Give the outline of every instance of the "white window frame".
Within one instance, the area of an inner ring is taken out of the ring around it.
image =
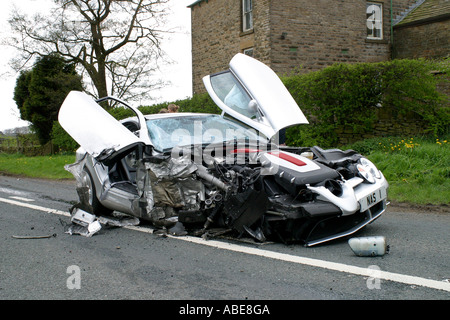
[[[252,0],[242,0],[242,28],[243,32],[245,32],[253,30],[253,7]]]
[[[367,2],[366,9],[366,21],[367,39],[372,40],[383,40],[383,4],[375,2]]]

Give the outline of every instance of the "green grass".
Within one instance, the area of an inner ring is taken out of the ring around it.
[[[10,154],[0,153],[0,173],[17,175],[35,178],[56,179],[73,179],[73,175],[64,169],[65,165],[75,162],[75,155],[61,155],[43,156],[29,157],[19,154]]]
[[[383,173],[388,181],[390,186],[388,194],[388,198],[392,201],[424,205],[430,204],[437,205],[450,205],[450,141],[445,139],[425,138],[410,138],[406,139],[398,138],[379,138],[358,142],[348,147],[366,155]]]

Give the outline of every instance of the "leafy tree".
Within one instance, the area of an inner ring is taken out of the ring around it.
[[[50,55],[39,58],[32,69],[27,71],[21,72],[16,82],[16,86],[14,92],[14,99],[19,109],[22,119],[30,121],[41,143],[44,144],[50,140],[50,134],[53,124],[57,119],[58,112],[61,105],[68,93],[72,90],[83,90],[81,78],[76,72],[74,64],[69,64],[62,58],[56,55]]]
[[[56,53],[81,68],[83,77],[86,73],[90,81],[84,80],[86,84],[93,85],[92,95],[99,97],[113,95],[120,98],[135,99],[148,97],[150,91],[161,85],[161,80],[151,79],[163,54],[159,44],[163,33],[161,26],[167,9],[164,5],[168,0],[53,0],[56,5],[51,11],[49,15],[29,17],[14,10],[9,22],[15,35],[7,42],[12,46],[18,49],[22,54],[16,58],[16,69],[21,68],[24,62],[28,61],[35,56],[44,56],[52,53]]]

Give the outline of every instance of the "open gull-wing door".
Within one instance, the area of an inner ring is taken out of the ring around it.
[[[256,129],[271,139],[280,129],[299,124],[307,124],[308,122],[306,118],[289,92],[274,71],[264,64],[255,59],[243,54],[238,53],[230,62],[230,69],[216,74],[206,76],[202,79],[209,94],[213,100],[224,112]]]
[[[107,161],[121,154],[130,150],[139,145],[145,145],[147,141],[136,136],[112,116],[91,98],[87,94],[77,91],[71,91],[66,98],[59,111],[58,120],[61,125],[78,144],[83,147],[85,151],[100,161]]]

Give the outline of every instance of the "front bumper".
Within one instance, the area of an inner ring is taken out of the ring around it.
[[[358,212],[351,215],[337,217],[333,217],[319,221],[316,224],[304,241],[306,246],[312,246],[336,239],[351,235],[377,219],[385,212],[388,204],[385,198],[367,210],[362,212]]]

